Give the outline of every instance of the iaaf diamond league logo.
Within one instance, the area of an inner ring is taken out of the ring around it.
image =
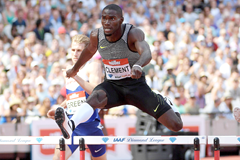
[[[42,138],[36,138],[36,140],[40,143],[42,140]]]
[[[106,143],[109,139],[108,137],[104,137],[104,138],[101,139]]]
[[[165,141],[165,139],[164,138],[150,137],[146,137],[142,136],[144,137],[134,137],[126,138],[128,137],[122,138],[115,138],[114,137],[113,142],[117,142],[122,143],[120,142],[136,143],[161,143]],[[170,137],[169,140],[173,143],[178,139],[175,137]],[[109,139],[108,137],[104,137],[103,136],[102,141],[106,143],[107,141],[108,143]]]
[[[239,141],[240,143],[240,137],[236,139]]]
[[[127,137],[126,142],[141,143],[159,143],[164,142],[164,139],[162,138],[146,137],[141,137],[143,138],[139,137],[133,138],[135,137],[131,138],[128,138]]]
[[[20,144],[25,143],[29,143],[32,141],[29,139],[15,138],[10,138],[8,139],[6,135],[4,138],[5,139],[1,139],[0,137],[0,144],[3,143],[15,144],[22,143]]]
[[[173,144],[176,140],[176,138],[174,137],[170,137],[169,139]]]

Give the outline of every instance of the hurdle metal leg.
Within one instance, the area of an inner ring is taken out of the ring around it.
[[[195,138],[194,141],[194,160],[199,160],[200,158],[200,147],[199,138]]]
[[[86,148],[85,147],[85,143],[84,138],[80,138],[79,140],[79,144],[80,156],[80,160],[85,160],[85,152]]]
[[[219,138],[217,137],[215,138],[214,139],[214,160],[220,160],[220,147]]]
[[[59,144],[60,148],[59,147],[60,151],[60,160],[65,160],[65,142],[64,138],[62,138],[59,140]]]

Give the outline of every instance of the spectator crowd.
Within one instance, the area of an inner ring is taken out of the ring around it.
[[[231,114],[233,108],[239,104],[240,96],[239,76],[240,70],[240,47],[239,43],[240,33],[240,0],[10,0],[0,0],[0,109],[1,123],[16,121],[16,116],[46,116],[47,111],[54,105],[60,105],[64,100],[66,95],[65,82],[62,70],[67,64],[71,64],[71,37],[77,34],[83,34],[89,37],[90,33],[93,29],[101,27],[101,11],[107,5],[113,3],[118,4],[124,11],[124,23],[130,23],[141,29],[145,34],[145,39],[150,46],[152,57],[151,62],[143,68],[146,75],[146,81],[150,88],[170,97],[179,109],[180,113],[189,115],[198,114],[221,113],[220,117],[233,118]],[[134,113],[134,109],[129,106],[121,106],[122,114]],[[97,52],[93,59],[101,59]]]

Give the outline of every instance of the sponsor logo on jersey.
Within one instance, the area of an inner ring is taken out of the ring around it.
[[[71,99],[78,98],[80,96],[76,93],[74,93],[68,97]]]
[[[72,93],[67,95],[67,100],[72,100],[78,98],[85,97],[85,92],[84,91],[80,91],[78,92]]]
[[[110,61],[109,64],[112,65],[120,65],[120,61],[113,60],[115,61]]]
[[[100,46],[101,49],[103,49],[107,47],[108,46]]]

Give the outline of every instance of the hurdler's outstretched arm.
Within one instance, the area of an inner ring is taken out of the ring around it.
[[[88,45],[82,52],[78,60],[75,65],[74,65],[72,69],[69,69],[66,73],[66,75],[68,78],[73,77],[75,76],[81,67],[82,66],[96,53],[97,49],[98,40],[97,37],[98,33],[98,29],[96,29],[92,31],[90,35],[90,41]]]
[[[143,67],[148,64],[151,60],[152,59],[151,55],[151,51],[149,45],[145,40],[145,35],[142,30],[141,30],[137,28],[132,28],[134,29],[131,29],[129,33],[129,38],[128,36],[130,43],[133,43],[135,48],[136,48],[137,52],[140,54],[140,58],[139,59],[135,64],[137,64]]]
[[[137,28],[134,28],[130,30],[128,37],[129,40],[128,45],[131,46],[136,49],[136,50],[140,55],[140,57],[138,61],[133,65],[132,69],[132,73],[131,77],[134,79],[138,79],[141,77],[142,73],[142,67],[143,67],[149,63],[152,57],[151,58],[151,53],[150,48],[148,44],[145,40],[145,36],[142,30],[141,30]]]

